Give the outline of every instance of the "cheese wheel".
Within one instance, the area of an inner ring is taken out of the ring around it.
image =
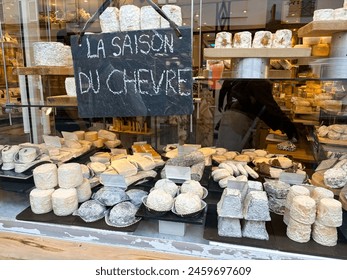
[[[84,178],[82,184],[76,187],[77,193],[77,198],[79,203],[85,202],[85,201],[89,200],[92,194],[91,187],[90,183],[88,179]]]
[[[161,24],[161,18],[160,16],[155,10],[152,6],[146,5],[148,6],[142,6],[141,9],[141,20],[140,22],[141,30],[156,29],[160,28]]]
[[[311,225],[307,224],[303,224],[291,218],[290,217],[286,233],[289,238],[294,241],[301,243],[305,243],[309,241],[310,240],[311,232]]]
[[[318,204],[317,211],[317,215],[316,220],[323,225],[330,227],[338,227],[342,225],[342,206],[341,202],[332,198],[322,198]]]
[[[311,197],[303,195],[298,195],[300,196],[295,196],[291,205],[290,212],[290,217],[298,222],[305,224],[313,224],[316,218],[316,205],[315,201]]]
[[[43,190],[48,189],[52,189],[58,186],[58,176],[57,167],[55,164],[51,163],[48,163],[40,165],[38,167],[34,168],[33,173],[33,177],[34,183],[36,188]]]
[[[234,175],[234,172],[232,167],[224,162],[222,164],[221,162],[218,166],[219,169],[225,169],[232,175]]]
[[[293,185],[289,190],[288,194],[287,195],[286,200],[285,207],[289,209],[291,208],[292,202],[295,196],[302,195],[304,195],[309,196],[310,194],[309,190],[306,188],[302,186],[297,185]]]
[[[89,132],[85,132],[85,133],[84,136],[85,134],[84,140],[92,142],[98,140],[98,132],[96,131],[87,131]]]
[[[77,191],[75,188],[65,189],[60,188],[56,190],[55,190],[52,195],[52,206],[54,214],[58,216],[67,216],[71,214],[76,210],[78,209],[78,204]]]
[[[107,7],[103,13],[99,16],[100,24],[101,29],[103,33],[114,32],[120,31],[120,21],[119,17],[120,17],[119,13],[119,9],[116,7]]]
[[[246,171],[250,177],[251,176],[254,180],[255,179],[259,178],[259,176],[257,172],[253,170],[250,166],[246,165],[243,166]]]
[[[141,12],[140,8],[134,5],[122,5],[120,8],[120,30],[123,31],[140,30],[140,20]]]
[[[337,243],[338,238],[337,229],[336,227],[328,227],[323,225],[316,221],[313,225],[312,233],[312,237],[314,241],[324,246],[335,246]]]
[[[321,187],[316,187],[312,190],[311,195],[311,199],[312,197],[315,201],[317,206],[319,202],[322,198],[334,198],[334,193],[331,191],[325,188]]]
[[[77,136],[78,140],[85,140],[85,131],[74,131],[73,133]]]
[[[110,131],[106,130],[102,130],[104,129],[98,131],[98,138],[102,138],[104,139],[113,141],[117,139],[116,134]]]
[[[18,151],[19,162],[24,163],[29,163],[35,160],[37,156],[37,153],[35,148],[23,148]]]
[[[68,189],[71,188],[75,188],[83,183],[83,175],[81,165],[78,163],[67,163],[60,165],[58,168],[58,183],[60,188]]]
[[[212,176],[214,181],[217,182],[222,179],[227,177],[231,175],[229,171],[225,169],[216,169],[216,170],[211,173],[213,173]]]
[[[54,191],[54,189],[41,190],[41,189],[34,188],[30,193],[29,197],[31,209],[33,213],[38,214],[43,214],[48,213],[53,210],[52,205],[52,195]]]
[[[179,26],[182,26],[182,14],[181,7],[176,5],[164,5],[161,7],[163,11],[168,17],[171,20]],[[169,22],[162,17],[161,18],[161,28],[169,28],[170,26]]]

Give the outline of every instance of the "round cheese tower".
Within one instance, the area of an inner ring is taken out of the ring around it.
[[[292,202],[295,196],[304,195],[309,196],[310,194],[309,190],[306,188],[302,186],[296,185],[292,185],[294,186],[290,187],[289,191],[286,198],[285,207],[289,209],[291,208]]]
[[[292,39],[292,31],[288,29],[280,29],[276,31],[273,37],[272,47],[275,48],[287,48],[291,47]]]
[[[92,194],[90,183],[88,179],[84,178],[83,181],[83,183],[79,186],[76,187],[77,192],[78,202],[81,203],[86,201],[89,200]]]
[[[254,48],[271,48],[272,44],[272,33],[269,31],[257,31],[254,36],[252,46]]]
[[[31,209],[33,213],[38,214],[43,214],[48,213],[53,210],[52,205],[52,195],[54,191],[54,189],[41,190],[41,189],[34,188],[30,193],[29,197]]]
[[[244,31],[242,32],[238,32],[234,34],[233,43],[233,47],[236,48],[251,48],[252,44],[252,34],[248,31]]]
[[[313,224],[316,218],[316,205],[315,201],[311,197],[303,195],[301,195],[294,197],[293,200],[290,210],[290,217],[295,220],[301,223],[306,224]]]
[[[332,198],[322,198],[318,204],[317,211],[317,215],[316,220],[321,224],[325,226],[332,227],[338,227],[342,225],[342,206],[341,202]]]
[[[219,32],[216,34],[215,43],[215,48],[232,48],[232,33],[223,31],[224,32]]]
[[[191,214],[197,212],[202,209],[201,208],[201,200],[198,195],[190,193],[181,193],[175,198],[174,207],[175,205],[175,210],[178,214],[182,215]]]
[[[136,219],[135,215],[137,211],[137,207],[130,202],[129,201],[125,201],[118,204],[114,206],[113,207],[110,212],[109,215],[108,219],[111,224],[112,225],[122,227],[126,226],[133,223]]]
[[[202,198],[204,194],[204,190],[199,181],[191,180],[187,180],[182,184],[180,188],[180,192],[183,193],[191,192],[197,195],[200,199]]]
[[[57,167],[55,164],[51,163],[48,163],[40,165],[38,167],[34,168],[33,172],[33,176],[34,182],[36,188],[44,190],[47,189],[52,189],[58,186],[58,174]]]
[[[312,235],[312,237],[314,241],[324,246],[335,246],[337,243],[338,238],[337,229],[336,227],[328,227],[321,224],[317,221],[313,224]]]
[[[84,140],[92,142],[98,140],[98,132],[96,131],[87,131],[89,132],[85,132],[84,136]]]
[[[175,197],[177,194],[178,190],[178,186],[172,181],[168,179],[159,179],[155,184],[153,188],[153,190],[156,189],[161,189],[165,191],[173,197]]]
[[[171,210],[174,201],[172,196],[164,190],[162,189],[153,189],[155,190],[151,191],[147,197],[146,206],[147,204],[148,208],[152,209],[159,212],[167,211]]]
[[[334,198],[334,193],[331,191],[325,188],[321,187],[315,187],[312,191],[311,193],[311,197],[315,200],[316,204],[317,206],[319,202],[322,198]]]
[[[289,238],[294,241],[301,243],[305,243],[309,241],[310,240],[311,232],[311,225],[305,224],[303,224],[291,218],[290,217],[286,233]]]
[[[58,168],[58,183],[60,188],[68,189],[69,188],[75,188],[83,183],[83,175],[81,165],[78,163],[67,163],[60,165]]]
[[[18,154],[19,158],[19,162],[24,163],[28,163],[32,162],[36,159],[37,155],[37,152],[35,148],[23,148],[19,150]]]
[[[68,189],[64,189],[60,188],[56,190],[55,190],[52,195],[52,205],[54,214],[58,216],[67,216],[71,214],[76,210],[78,209],[78,203],[77,192],[75,188]]]

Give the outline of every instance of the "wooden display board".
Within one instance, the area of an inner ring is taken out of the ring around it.
[[[332,188],[326,185],[325,186],[324,179],[324,174],[325,170],[320,170],[322,171],[318,171],[313,174],[311,180],[312,185],[318,186],[321,187],[328,189],[333,192],[335,196],[338,196],[340,193],[342,188],[336,189],[337,188]]]
[[[327,36],[331,36],[335,33],[340,32],[345,32],[347,29],[347,20],[330,20],[326,21],[313,21],[302,27],[298,30],[298,36],[301,37],[314,37]]]

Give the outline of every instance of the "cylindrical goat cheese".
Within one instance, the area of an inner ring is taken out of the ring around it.
[[[317,9],[319,10],[315,10],[313,16],[313,21],[319,21],[330,20],[334,20],[334,9]]]
[[[233,43],[233,47],[236,48],[251,48],[252,46],[252,34],[248,31],[244,31],[242,32],[238,32],[234,34]]]
[[[173,21],[178,26],[182,26],[182,16],[181,7],[176,5],[163,5],[162,7],[162,11],[167,15],[169,19]],[[169,22],[165,19],[162,16],[161,19],[161,28],[169,28],[170,26]]]
[[[60,188],[68,189],[71,188],[75,188],[80,185],[81,185],[83,181],[83,177],[81,165],[78,163],[67,163],[60,165],[58,168],[58,183]]]
[[[19,162],[24,163],[28,163],[32,162],[36,159],[37,155],[37,152],[35,148],[23,148],[19,150],[18,154],[19,158]]]
[[[216,35],[215,44],[215,48],[232,48],[232,33],[223,31],[224,32],[218,32]]]
[[[67,77],[65,80],[65,89],[68,96],[77,96],[76,89],[75,78],[73,77]]]
[[[335,246],[337,243],[338,238],[337,229],[336,227],[328,227],[323,225],[316,221],[313,225],[312,232],[312,237],[314,241],[324,246]]]
[[[288,29],[279,29],[281,30],[277,30],[273,35],[272,47],[275,48],[290,48],[292,43],[292,31]]]
[[[74,188],[70,189],[66,189],[58,188],[60,189],[55,190],[52,195],[52,206],[54,214],[58,216],[67,216],[73,213],[74,211],[78,209],[78,205],[77,190]]]
[[[310,194],[309,190],[306,188],[302,186],[298,185],[294,185],[291,187],[290,188],[286,198],[285,207],[289,209],[291,208],[292,202],[295,196],[304,195],[309,196]]]
[[[67,66],[68,56],[69,55],[67,51],[66,50],[65,45],[59,42],[34,42],[33,45],[34,65],[39,66]]]
[[[14,162],[14,157],[15,155],[19,150],[20,149],[18,145],[14,145],[10,146],[11,145],[6,145],[2,150],[1,152],[2,156],[2,161],[5,163],[10,163]]]
[[[272,33],[269,31],[257,31],[254,36],[252,46],[254,48],[271,48],[272,46]]]
[[[312,190],[311,195],[311,197],[315,200],[316,204],[317,206],[319,202],[322,198],[334,198],[334,193],[332,191],[322,187],[316,187]]]
[[[317,211],[317,215],[316,220],[321,224],[330,227],[338,227],[342,225],[342,206],[341,202],[332,198],[322,198],[318,204]]]
[[[92,194],[90,183],[88,179],[84,178],[82,184],[77,187],[76,186],[78,202],[81,203],[85,201],[89,200]]]
[[[119,9],[116,7],[107,7],[105,11],[101,14],[99,18],[100,20],[100,26],[103,33],[114,32],[120,31],[120,20]]]
[[[141,30],[140,29],[140,22],[141,12],[140,8],[134,5],[124,5],[120,7],[120,27],[121,31]]]
[[[294,196],[293,201],[290,210],[290,217],[301,223],[306,224],[313,224],[316,218],[316,206],[315,202],[311,197],[303,195],[301,197],[300,195],[295,197]]]
[[[34,188],[30,193],[29,197],[31,209],[33,213],[38,214],[43,214],[48,213],[53,210],[52,205],[52,195],[54,191],[54,189],[41,190],[41,189]]]
[[[55,164],[51,163],[46,163],[34,168],[33,173],[33,178],[35,186],[38,189],[44,190],[48,189],[52,189],[58,186],[58,176],[57,167]]]
[[[310,240],[311,232],[311,225],[305,224],[303,224],[291,218],[290,217],[286,233],[289,238],[294,241],[301,243],[305,243],[309,241]]]
[[[149,6],[145,6],[141,7],[141,28],[142,30],[153,29],[157,29],[161,27],[160,19],[161,17],[155,10],[153,7],[148,5]]]

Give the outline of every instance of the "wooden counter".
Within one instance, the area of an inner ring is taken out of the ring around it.
[[[292,157],[293,159],[298,161],[301,162],[316,163],[316,161],[313,154],[312,149],[308,143],[299,143],[296,150],[292,152],[277,149],[277,143],[268,143],[267,146],[266,150],[270,153],[277,154],[285,154]]]

